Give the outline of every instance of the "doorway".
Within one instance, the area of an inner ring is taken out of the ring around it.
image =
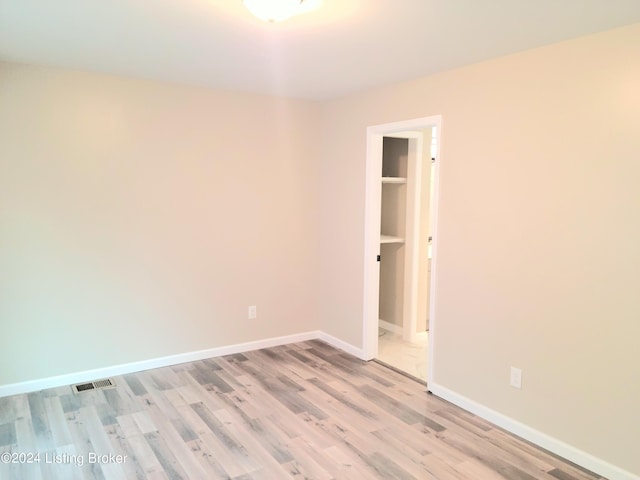
[[[365,285],[363,342],[366,359],[378,359],[423,381],[433,378],[433,343],[435,328],[435,281],[437,242],[435,233],[437,222],[438,153],[441,121],[440,115],[376,126],[368,127],[365,236]],[[405,368],[399,359],[406,356],[410,368]]]

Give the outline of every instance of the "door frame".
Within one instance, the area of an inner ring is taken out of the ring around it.
[[[382,145],[384,136],[410,136],[412,131],[436,126],[436,142],[437,146],[432,198],[431,210],[432,238],[432,252],[430,282],[429,301],[428,379],[433,382],[434,374],[434,339],[436,332],[436,280],[438,240],[437,231],[438,223],[439,183],[442,119],[441,114],[367,127],[367,139],[365,204],[364,287],[363,323],[363,353],[366,360],[374,359],[378,351],[378,331],[379,287],[380,270],[377,258],[380,252],[381,199]],[[411,264],[410,272],[405,271],[405,278],[415,279],[409,290],[409,323],[415,331],[417,307],[417,266],[415,260]],[[420,195],[419,185],[408,185],[408,201],[413,202]],[[407,250],[417,251],[417,245],[411,240],[418,236],[418,228],[408,232],[407,240],[412,243]],[[419,209],[414,208],[411,213],[415,216],[419,214]],[[415,219],[410,223],[415,225]]]

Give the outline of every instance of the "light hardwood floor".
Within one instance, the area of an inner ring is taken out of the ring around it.
[[[300,479],[387,479],[590,480],[601,478],[547,453],[426,392],[425,386],[374,362],[363,362],[316,340],[115,377],[117,388],[74,394],[69,386],[0,399],[0,451],[6,454],[0,464],[0,480],[53,479],[151,479],[170,478],[259,480]],[[6,463],[7,452],[20,460],[19,454],[40,454],[39,463]],[[91,454],[110,455],[93,464]]]

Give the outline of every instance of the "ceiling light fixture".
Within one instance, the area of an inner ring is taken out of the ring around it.
[[[284,20],[296,14],[301,12],[300,8],[304,0],[242,0],[245,6],[253,15],[262,20],[272,22],[276,22]]]

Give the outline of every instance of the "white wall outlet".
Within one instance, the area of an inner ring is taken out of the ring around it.
[[[521,389],[522,387],[522,370],[518,368],[512,366],[510,370],[510,385],[515,388]]]
[[[248,309],[248,319],[256,319],[257,317],[257,307],[255,306],[249,306]]]

